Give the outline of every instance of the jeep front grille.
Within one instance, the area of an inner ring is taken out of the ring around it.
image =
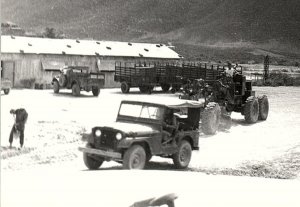
[[[111,131],[101,130],[102,132],[100,139],[99,137],[95,137],[95,144],[96,148],[103,148],[114,149],[116,144],[116,138],[115,140],[116,132]]]

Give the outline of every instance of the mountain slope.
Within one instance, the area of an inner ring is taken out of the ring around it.
[[[47,27],[53,27],[72,38],[88,38],[127,41],[168,42],[198,45],[232,43],[240,42],[244,46],[250,46],[289,51],[296,48],[300,49],[300,0],[278,0],[274,1],[270,0],[197,0],[93,0],[86,1],[82,0],[2,0],[2,22],[11,21],[16,23],[25,29],[40,32]]]

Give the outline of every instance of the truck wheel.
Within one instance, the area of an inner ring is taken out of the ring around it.
[[[230,116],[228,115],[221,115],[220,123],[220,127],[223,129],[228,130],[231,128],[232,124],[232,120]]]
[[[251,96],[247,98],[244,109],[244,116],[247,123],[253,123],[257,122],[259,114],[259,105],[258,100],[253,96]]]
[[[76,83],[75,82],[72,86],[72,94],[75,96],[79,96],[80,94],[80,88],[78,84]]]
[[[6,95],[9,94],[10,90],[9,88],[5,89],[4,88],[4,92]]]
[[[161,84],[162,91],[164,92],[168,92],[170,88],[170,84]]]
[[[141,93],[147,93],[147,86],[139,86],[139,89]]]
[[[259,109],[259,114],[258,119],[261,120],[266,120],[268,116],[269,108],[269,104],[268,99],[266,95],[262,95],[264,96],[260,96],[258,97]]]
[[[100,88],[96,87],[93,87],[92,90],[92,92],[94,96],[98,96],[100,92]]]
[[[121,89],[122,93],[128,93],[130,89],[130,87],[128,83],[126,82],[122,82],[121,85]]]
[[[53,89],[54,93],[59,93],[59,88],[60,90],[59,83],[56,81],[54,81],[53,85]]]
[[[192,150],[191,146],[189,142],[185,140],[182,140],[179,144],[178,148],[178,152],[172,155],[173,162],[176,168],[181,169],[185,168],[189,165],[191,158],[192,154]]]
[[[65,74],[64,76],[63,73],[59,78],[59,82],[60,86],[65,87],[67,82],[67,78]]]
[[[96,170],[97,169],[103,164],[104,160],[98,159],[96,159],[90,156],[91,155],[87,153],[83,153],[83,157],[84,163],[88,169],[92,170]],[[91,148],[91,145],[89,144],[87,144],[86,147]]]
[[[125,152],[123,159],[123,168],[126,169],[142,169],[145,167],[146,161],[146,153],[143,147],[139,145],[134,145]]]
[[[221,110],[219,104],[214,102],[209,102],[205,108],[202,114],[201,122],[202,124],[202,129],[204,133],[204,134],[209,135],[215,134],[218,128],[219,128],[220,122]]]
[[[221,108],[220,124],[220,126],[219,127],[224,130],[229,130],[231,128],[232,122],[231,116],[231,112],[227,111],[226,107],[223,106],[219,108]]]

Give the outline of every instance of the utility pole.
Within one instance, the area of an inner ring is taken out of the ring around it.
[[[265,56],[264,61],[264,75],[263,73],[264,82],[266,82],[266,81],[269,77],[269,56],[267,56],[269,55]]]

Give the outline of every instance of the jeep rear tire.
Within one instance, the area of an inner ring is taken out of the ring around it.
[[[104,160],[104,159],[102,160],[99,156],[99,159],[96,159],[91,156],[87,153],[83,153],[83,157],[84,163],[88,169],[92,170],[96,170],[97,169],[103,164]],[[90,144],[86,144],[87,149],[88,148],[91,148],[91,145]]]
[[[75,82],[72,86],[72,95],[75,96],[79,96],[80,94],[80,88],[78,84],[76,83]]]
[[[4,89],[4,94],[7,94],[5,95],[9,94],[10,90],[11,89],[8,88]]]
[[[220,122],[221,110],[219,104],[214,102],[209,102],[202,113],[201,119],[202,129],[205,135],[212,135],[216,133],[217,129],[219,128]]]
[[[92,92],[94,96],[98,96],[100,92],[100,88],[96,87],[93,87],[92,90]]]
[[[181,140],[178,147],[178,152],[172,155],[173,162],[176,168],[178,169],[182,169],[186,168],[189,164],[191,159],[192,154],[192,150],[191,145],[188,141],[184,140]]]
[[[123,168],[126,169],[142,169],[145,167],[146,161],[146,153],[143,147],[139,145],[134,145],[128,149],[127,150],[124,155],[123,160]]]
[[[130,87],[128,83],[126,82],[122,82],[121,85],[121,89],[122,93],[128,93],[130,91]]]
[[[266,95],[262,95],[264,96],[260,96],[258,97],[259,109],[259,114],[258,119],[261,120],[266,120],[268,116],[269,108],[269,104],[268,99]]]
[[[59,93],[59,89],[60,89],[58,81],[54,81],[53,85],[53,89],[54,93]]]
[[[244,109],[244,116],[247,123],[253,123],[257,122],[259,114],[259,104],[257,98],[253,96],[251,96],[247,98]]]

